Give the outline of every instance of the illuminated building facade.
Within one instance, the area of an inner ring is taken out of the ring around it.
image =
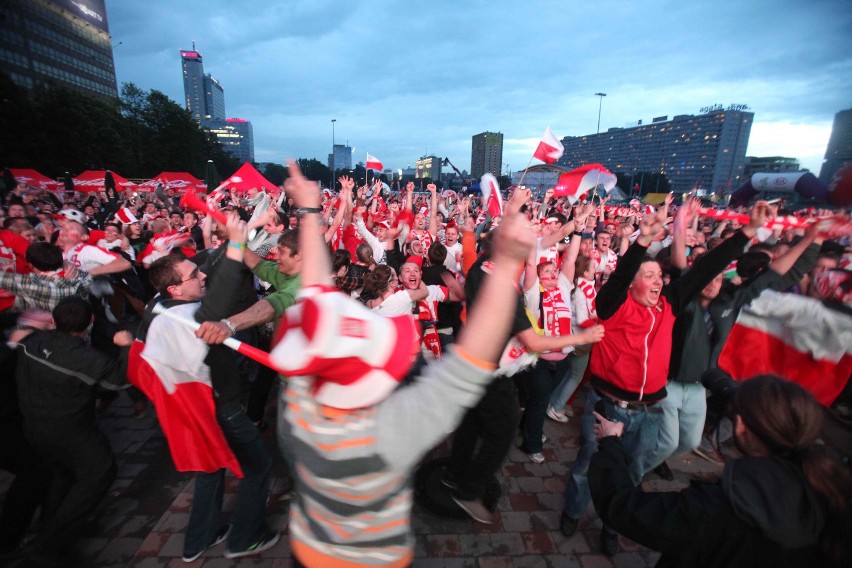
[[[253,128],[250,120],[239,118],[228,118],[224,120],[208,120],[205,126],[210,132],[214,134],[224,150],[236,158],[241,162],[254,162]]]
[[[588,163],[600,163],[615,173],[640,174],[650,172],[664,174],[671,183],[672,192],[685,192],[697,187],[718,192],[729,191],[739,186],[754,113],[747,111],[747,105],[731,105],[725,110],[719,104],[704,109],[701,115],[678,115],[669,120],[667,116],[655,117],[651,123],[627,128],[611,128],[603,133],[563,138],[564,154],[557,164],[567,169],[572,169]]]
[[[4,0],[0,5],[0,68],[10,76],[13,82],[27,89],[31,89],[41,82],[51,80],[71,89],[91,96],[113,99],[118,97],[112,48],[104,0]]]

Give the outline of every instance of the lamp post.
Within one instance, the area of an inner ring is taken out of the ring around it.
[[[334,150],[335,142],[335,127],[336,119],[331,119],[333,137],[333,141],[331,158],[331,179],[329,189],[334,190],[335,161],[335,148]]]
[[[599,97],[599,110],[597,128],[597,133],[601,132],[600,131],[600,122],[602,105],[602,101],[603,97],[607,96],[607,94],[602,92],[598,92],[594,95]]]

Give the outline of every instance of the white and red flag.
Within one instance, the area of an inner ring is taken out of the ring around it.
[[[381,171],[384,169],[381,161],[377,158],[367,153],[366,156],[366,169],[369,169]]]
[[[499,184],[494,176],[489,173],[487,173],[482,176],[480,185],[485,205],[485,208],[493,219],[503,214],[503,208],[502,197],[500,191]]]
[[[556,162],[564,153],[564,148],[562,144],[556,137],[548,125],[534,153],[533,157],[549,164]]]
[[[771,291],[765,292],[742,310],[719,357],[718,366],[738,381],[764,374],[775,374],[798,384],[813,394],[820,403],[826,406],[831,405],[844,388],[852,373],[852,316],[826,307],[819,300]]]
[[[561,174],[554,188],[554,197],[566,196],[571,204],[575,203],[583,193],[592,190],[601,184],[607,193],[615,187],[617,179],[615,175],[600,164],[588,164]]]

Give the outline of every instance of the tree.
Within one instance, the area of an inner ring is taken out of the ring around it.
[[[307,178],[324,184],[331,179],[331,169],[315,158],[300,158],[297,161],[302,171]]]
[[[266,167],[263,173],[264,177],[272,183],[276,185],[282,185],[287,175],[287,170],[283,165],[270,163]]]

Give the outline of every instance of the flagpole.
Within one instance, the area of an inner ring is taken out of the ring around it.
[[[518,184],[517,183],[518,187],[522,186],[522,183],[529,167],[530,167],[531,163],[535,156],[533,154],[523,172]]]

